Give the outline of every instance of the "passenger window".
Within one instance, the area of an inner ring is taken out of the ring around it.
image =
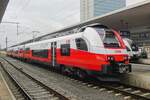
[[[70,44],[62,44],[61,47],[61,56],[70,56]]]
[[[32,50],[32,56],[44,58],[48,58],[48,50],[46,49],[42,50]]]
[[[30,48],[25,48],[25,53],[29,54],[30,52],[30,50],[29,52]]]
[[[88,51],[88,50],[87,46],[86,41],[81,38],[77,38],[79,39],[75,39],[76,44],[77,48],[77,49],[81,50]]]
[[[25,48],[26,51],[30,50],[30,48]]]

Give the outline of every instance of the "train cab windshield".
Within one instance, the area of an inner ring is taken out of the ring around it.
[[[119,40],[118,39],[113,31],[109,29],[107,29],[95,28],[101,39],[103,41],[104,47],[109,48],[119,48],[120,46]]]

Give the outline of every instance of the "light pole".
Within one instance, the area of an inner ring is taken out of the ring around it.
[[[0,45],[0,51],[1,49],[1,43]]]
[[[7,52],[7,47],[8,43],[7,36],[5,38],[5,42],[6,50]],[[3,33],[7,33],[4,31],[0,31],[0,34],[2,32]],[[1,43],[0,45],[0,51],[2,48]]]
[[[18,41],[19,29],[19,22],[15,22],[14,22],[5,21],[0,23],[4,23],[15,24],[17,25],[17,41]]]
[[[36,38],[37,33],[41,33],[38,31],[32,31],[33,35],[33,43],[35,40],[35,36]]]
[[[6,50],[7,52],[8,44],[8,39],[6,35]]]

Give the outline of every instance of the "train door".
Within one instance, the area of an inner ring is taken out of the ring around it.
[[[51,62],[52,66],[56,66],[56,52],[57,46],[57,42],[52,42],[51,45]]]

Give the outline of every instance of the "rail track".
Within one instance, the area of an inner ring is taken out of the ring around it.
[[[7,83],[14,96],[16,100],[26,100],[26,96],[24,95],[23,91],[21,91],[20,87],[16,84],[8,74],[4,71],[2,67],[0,67],[0,71],[5,79],[5,80]],[[3,66],[1,64],[0,62],[0,66]]]
[[[147,90],[145,89],[132,86],[123,84],[121,83],[105,83],[95,82],[95,81],[93,82],[89,81],[91,82],[87,81],[89,82],[82,81],[79,81],[80,83],[85,84],[90,87],[97,89],[104,90],[102,89],[106,90],[107,88],[108,92],[115,92],[115,95],[125,95],[124,99],[131,99],[146,100],[150,100],[150,90]]]
[[[98,80],[80,80],[76,78],[69,77],[69,79],[80,83],[81,84],[85,85],[92,88],[99,89],[100,91],[107,90],[109,94],[110,93],[114,92],[116,96],[119,95],[117,96],[121,95],[125,95],[124,99],[128,99],[126,100],[130,99],[145,100],[150,100],[150,90],[142,88],[129,85],[118,82],[109,82],[111,83],[105,82],[101,82]]]
[[[25,100],[69,100],[68,98],[60,94],[54,90],[43,84],[43,83],[36,79],[31,76],[23,71],[22,68],[19,68],[14,65],[9,61],[8,60],[3,58],[3,60],[7,66],[7,68],[5,65],[5,68],[1,62],[1,65],[3,69],[9,76],[18,87],[20,91],[20,93],[24,96]]]
[[[126,100],[130,99],[145,100],[150,100],[150,90],[138,87],[137,87],[130,85],[125,84],[118,82],[101,82],[98,80],[80,80],[77,78],[75,78],[69,77],[69,79],[80,83],[81,84],[85,85],[92,88],[99,89],[100,91],[107,90],[109,94],[110,93],[114,92],[116,96],[123,95],[125,95],[124,99],[128,99]]]
[[[119,83],[107,83],[101,82],[94,80],[81,80],[77,78],[72,77],[68,77],[69,80],[75,81],[85,86],[91,87],[92,88],[97,89],[101,91],[105,90],[109,91],[107,92],[110,93],[115,92],[113,93],[117,96],[118,95],[124,95],[124,99],[130,99],[145,100],[150,100],[150,90],[145,89],[137,87],[132,86]],[[15,65],[7,60],[7,63],[8,61],[11,65],[15,66]]]

